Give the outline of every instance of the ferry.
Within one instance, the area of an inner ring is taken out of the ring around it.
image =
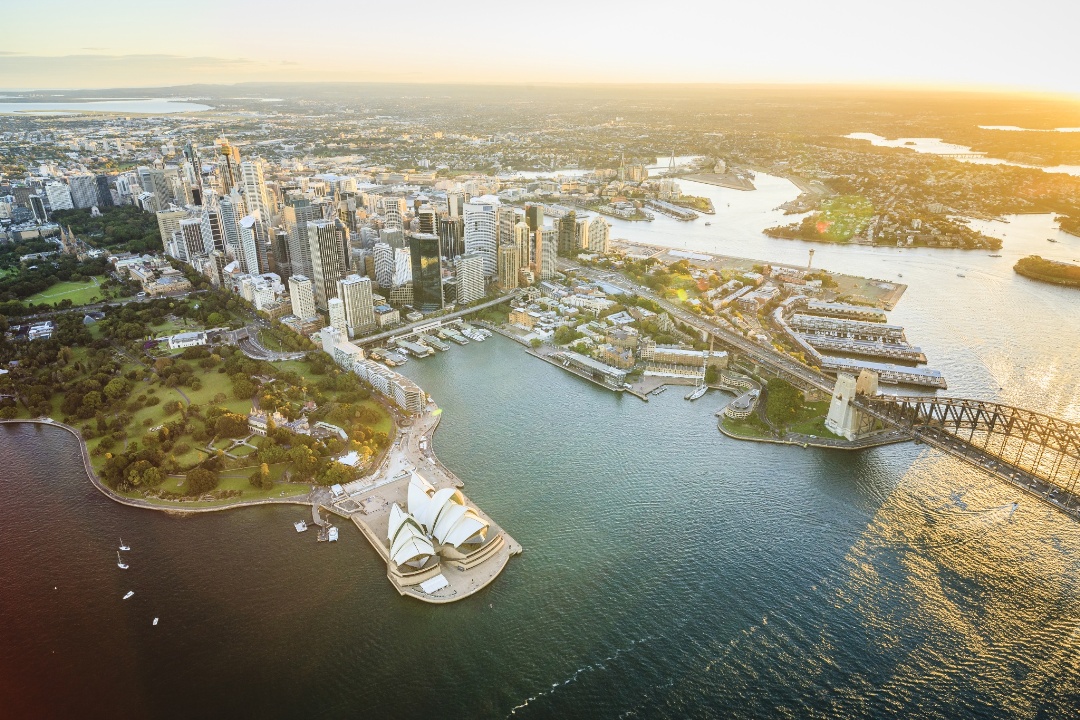
[[[481,333],[476,330],[472,329],[465,329],[461,331],[464,336],[469,339],[479,342],[483,342],[485,338]]]

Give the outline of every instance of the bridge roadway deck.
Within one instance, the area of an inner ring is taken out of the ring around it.
[[[913,439],[946,453],[1013,485],[1027,494],[1054,507],[1074,519],[1080,520],[1080,497],[1053,483],[1011,463],[992,453],[987,452],[959,438],[934,427],[918,427],[908,431]],[[903,430],[896,420],[872,407],[857,398],[854,403],[860,410],[893,427]]]

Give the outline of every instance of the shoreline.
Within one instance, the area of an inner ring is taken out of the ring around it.
[[[368,520],[368,513],[361,509],[347,511],[334,505],[347,499],[359,505],[358,500],[381,496],[376,493],[401,493],[401,503],[411,475],[389,478],[389,467],[392,460],[410,465],[414,470],[425,460],[431,465],[427,477],[433,484],[461,488],[465,484],[437,458],[432,448],[434,433],[440,423],[441,415],[426,412],[414,419],[416,423],[426,419],[430,424],[415,432],[417,425],[399,426],[399,440],[404,446],[397,455],[388,450],[370,475],[352,482],[370,481],[331,503],[327,488],[313,487],[309,493],[281,498],[227,501],[220,506],[202,507],[162,506],[149,501],[122,496],[103,484],[93,467],[87,446],[77,429],[52,419],[3,419],[0,424],[23,424],[53,427],[66,431],[78,441],[84,471],[93,486],[108,499],[129,507],[154,510],[175,516],[183,516],[265,505],[298,505],[310,508],[313,514],[323,509],[352,522],[384,561],[388,560],[388,548],[381,542],[372,522],[387,519],[389,505]],[[487,522],[494,532],[491,539],[469,556],[456,552],[441,562],[409,578],[387,561],[387,578],[400,596],[408,596],[431,604],[444,604],[470,597],[488,586],[505,570],[510,558],[523,552],[523,547],[478,506],[465,497],[465,501]],[[451,583],[447,587],[428,594],[419,589],[420,580],[450,574]],[[419,445],[423,440],[430,452],[425,454]],[[409,457],[409,451],[416,451],[418,458]],[[377,478],[381,475],[388,475],[381,483]]]
[[[825,444],[817,442],[788,440],[777,438],[754,437],[739,435],[723,427],[723,418],[717,422],[717,429],[724,435],[732,439],[737,440],[770,444],[796,446],[805,449],[813,447],[817,449],[838,450],[849,452],[864,450],[887,445],[910,442],[912,438],[884,438],[880,441],[860,444],[856,444],[849,441],[834,441],[838,443],[844,442],[848,444]]]
[[[1080,290],[1080,282],[1057,278],[1019,269],[1014,266],[1014,272],[1019,275],[1032,280],[1061,287],[1066,287]]]
[[[197,507],[169,506],[157,504],[144,499],[129,498],[117,493],[102,483],[92,465],[86,444],[78,430],[61,422],[48,419],[0,419],[0,424],[27,424],[54,427],[67,431],[78,441],[85,472],[92,485],[106,497],[118,503],[132,507],[159,511],[178,515],[220,511],[252,506],[277,504],[286,505],[304,505],[311,506],[310,493],[303,495],[293,495],[281,498],[267,498],[252,500],[238,500],[217,506],[205,507]]]

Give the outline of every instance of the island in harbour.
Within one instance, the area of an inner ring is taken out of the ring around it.
[[[1044,282],[1072,287],[1080,289],[1080,265],[1064,262],[1045,259],[1037,255],[1021,258],[1014,266],[1014,271],[1026,277]]]

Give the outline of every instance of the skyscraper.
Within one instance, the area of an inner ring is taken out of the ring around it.
[[[536,232],[542,229],[544,224],[544,211],[542,206],[538,205],[528,205],[525,210],[526,221],[531,231]]]
[[[393,248],[385,243],[376,243],[373,249],[375,280],[381,289],[389,289],[393,283],[395,254]]]
[[[159,208],[165,208],[174,201],[166,180],[164,171],[159,168],[152,168],[141,165],[137,170],[140,185],[143,191],[152,193]]]
[[[160,236],[162,237],[163,246],[167,246],[173,237],[174,233],[178,232],[180,228],[180,221],[187,217],[187,212],[183,210],[170,210],[168,211],[160,211],[156,213]]]
[[[415,305],[425,313],[443,309],[442,270],[439,236],[429,233],[418,233],[412,235],[410,239],[411,263],[414,298]]]
[[[536,234],[540,240],[539,256],[538,261],[539,262],[538,269],[540,279],[544,280],[553,278],[555,274],[557,258],[557,231],[553,228],[545,228]]]
[[[496,275],[497,225],[498,199],[489,196],[476,199],[472,202],[466,204],[464,208],[464,230],[465,250],[466,254],[475,254],[483,259],[483,274],[488,277]]]
[[[557,251],[559,256],[571,256],[576,254],[576,238],[576,213],[571,211],[556,221],[557,237]]]
[[[451,261],[462,252],[464,228],[464,222],[462,217],[452,217],[448,215],[438,218],[438,232],[441,244],[441,254]]]
[[[344,227],[339,221],[318,220],[307,223],[307,228],[313,271],[314,294],[317,307],[326,308],[328,300],[337,295],[337,281],[347,274],[350,260],[347,245],[347,240]]]
[[[96,204],[100,208],[112,207],[114,204],[110,187],[110,182],[111,176],[106,174],[98,174],[95,178],[96,189],[97,193],[97,200]]]
[[[186,218],[179,221],[179,229],[182,239],[187,262],[194,265],[197,258],[207,256],[203,235],[202,222],[201,218]]]
[[[259,211],[264,221],[272,224],[276,209],[270,199],[264,179],[262,161],[242,161],[239,168],[240,172],[239,185],[248,213]]]
[[[394,248],[394,270],[392,282],[392,287],[398,287],[403,285],[412,281],[412,272],[411,255],[409,250],[402,248]]]
[[[380,214],[383,216],[385,228],[393,230],[403,230],[403,212],[404,198],[393,196],[380,198],[379,203]]]
[[[447,194],[448,215],[452,218],[462,218],[464,214],[464,209],[465,197],[463,193],[456,192]]]
[[[184,145],[183,152],[186,162],[186,166],[196,205],[204,204],[206,198],[206,193],[203,186],[202,177],[202,167],[197,148],[189,142]]]
[[[327,301],[328,312],[331,326],[340,333],[342,338],[349,337],[344,300],[335,296]]]
[[[499,285],[504,291],[514,289],[518,287],[519,264],[517,246],[513,244],[508,244],[499,246]]]
[[[290,295],[293,315],[303,320],[317,315],[312,281],[308,277],[301,275],[294,275],[289,278]]]
[[[589,222],[588,241],[588,247],[591,252],[605,254],[609,252],[609,246],[610,226],[605,219],[597,215]]]
[[[210,253],[211,281],[215,287],[221,287],[224,285],[225,277],[224,269],[227,264],[227,259],[224,252],[216,250]]]
[[[343,302],[347,328],[347,337],[351,338],[366,332],[375,326],[374,308],[372,286],[370,278],[352,274],[338,282],[339,299]]]
[[[526,222],[522,221],[514,227],[514,245],[516,246],[518,255],[518,269],[528,269],[531,262],[531,249],[533,245],[529,228]]]
[[[34,217],[35,221],[39,223],[44,223],[48,221],[48,216],[42,196],[35,194],[28,197],[29,205]]]
[[[241,237],[239,259],[244,272],[253,275],[257,275],[265,271],[260,264],[260,254],[259,246],[265,244],[264,228],[258,214],[254,213],[244,217],[240,222],[240,233]]]
[[[288,238],[288,252],[293,272],[310,277],[313,273],[311,255],[308,234],[308,223],[318,219],[317,210],[307,199],[296,199],[285,205],[283,212],[284,222]]]
[[[525,221],[524,211],[520,208],[503,206],[499,210],[499,225],[498,240],[500,246],[513,243],[515,240],[515,228],[518,223]]]
[[[61,183],[54,182],[48,184],[45,189],[49,202],[49,206],[53,211],[65,209],[73,209],[74,207],[69,187]]]
[[[240,251],[240,233],[239,222],[245,213],[242,199],[238,192],[234,190],[230,194],[223,196],[217,201],[226,247],[238,256]]]
[[[459,257],[456,262],[457,288],[457,302],[463,304],[481,299],[484,295],[484,259],[481,255],[474,253],[468,253]]]
[[[202,220],[202,230],[204,245],[208,254],[217,251],[224,253],[226,249],[225,236],[220,207],[211,193],[207,203],[203,205]]]
[[[76,174],[69,177],[69,182],[72,200],[74,207],[78,209],[83,209],[92,207],[97,204],[97,183],[94,175],[90,174]]]
[[[435,210],[431,205],[425,202],[417,209],[416,214],[419,224],[419,232],[428,235],[437,235],[437,220]]]

